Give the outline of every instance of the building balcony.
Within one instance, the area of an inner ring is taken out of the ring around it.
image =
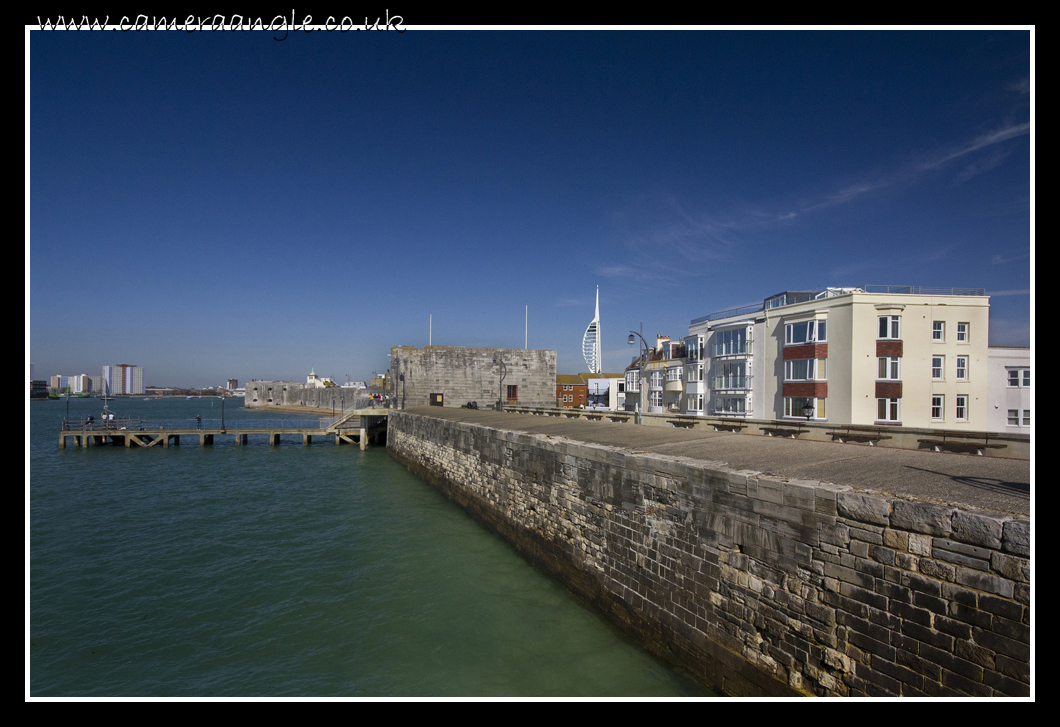
[[[751,388],[751,376],[719,376],[712,378],[711,386],[713,390],[746,390]]]
[[[752,354],[753,341],[744,341],[722,344],[711,344],[711,355],[715,358],[731,356],[748,356]]]

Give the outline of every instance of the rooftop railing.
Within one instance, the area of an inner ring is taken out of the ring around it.
[[[864,285],[852,290],[843,289],[843,293],[836,291],[835,296],[854,292],[918,295],[986,296],[986,291],[982,288],[970,288],[880,285]],[[752,305],[720,311],[692,320],[691,325],[749,314],[764,310],[764,305]],[[828,293],[828,289],[820,291],[817,296]]]

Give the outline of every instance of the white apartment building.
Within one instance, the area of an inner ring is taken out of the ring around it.
[[[686,354],[686,345],[684,341],[671,341],[669,337],[660,335],[656,339],[656,345],[634,360],[625,371],[625,410],[630,411],[640,411],[650,413],[681,412],[683,407]]]
[[[109,395],[141,395],[145,393],[142,367],[126,364],[102,366],[102,393]]]
[[[987,357],[989,297],[982,290],[921,288],[905,286],[865,286],[858,288],[832,288],[822,291],[786,291],[764,300],[762,305],[716,313],[692,321],[686,341],[689,352],[683,408],[684,413],[774,420],[805,419],[841,424],[881,424],[986,431],[988,374]]]
[[[988,403],[987,432],[1030,433],[1032,409],[1031,366],[1031,352],[1030,348],[1012,347],[989,347],[988,352]]]

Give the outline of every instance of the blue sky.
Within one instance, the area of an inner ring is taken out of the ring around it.
[[[131,363],[144,367],[147,385],[208,386],[230,379],[303,379],[310,370],[343,381],[387,370],[391,345],[426,346],[432,317],[434,345],[523,347],[526,307],[528,347],[556,349],[560,374],[584,370],[579,346],[599,285],[605,370],[620,371],[634,354],[625,337],[643,322],[645,335],[685,336],[692,317],[752,303],[781,290],[876,284],[985,288],[991,296],[991,345],[1031,345],[1033,238],[1031,31],[423,31],[294,34],[279,43],[265,32],[30,32],[28,61],[27,350],[37,375],[99,373],[102,364]]]

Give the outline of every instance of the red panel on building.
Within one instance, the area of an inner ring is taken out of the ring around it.
[[[877,341],[876,348],[876,357],[899,357],[903,356],[903,341]]]
[[[876,382],[875,387],[875,398],[902,398],[902,382]]]
[[[783,360],[811,359],[818,358],[827,358],[828,354],[828,344],[804,344],[806,345],[790,346],[783,348]]]
[[[827,382],[787,382],[783,384],[783,397],[808,397],[827,398]]]

